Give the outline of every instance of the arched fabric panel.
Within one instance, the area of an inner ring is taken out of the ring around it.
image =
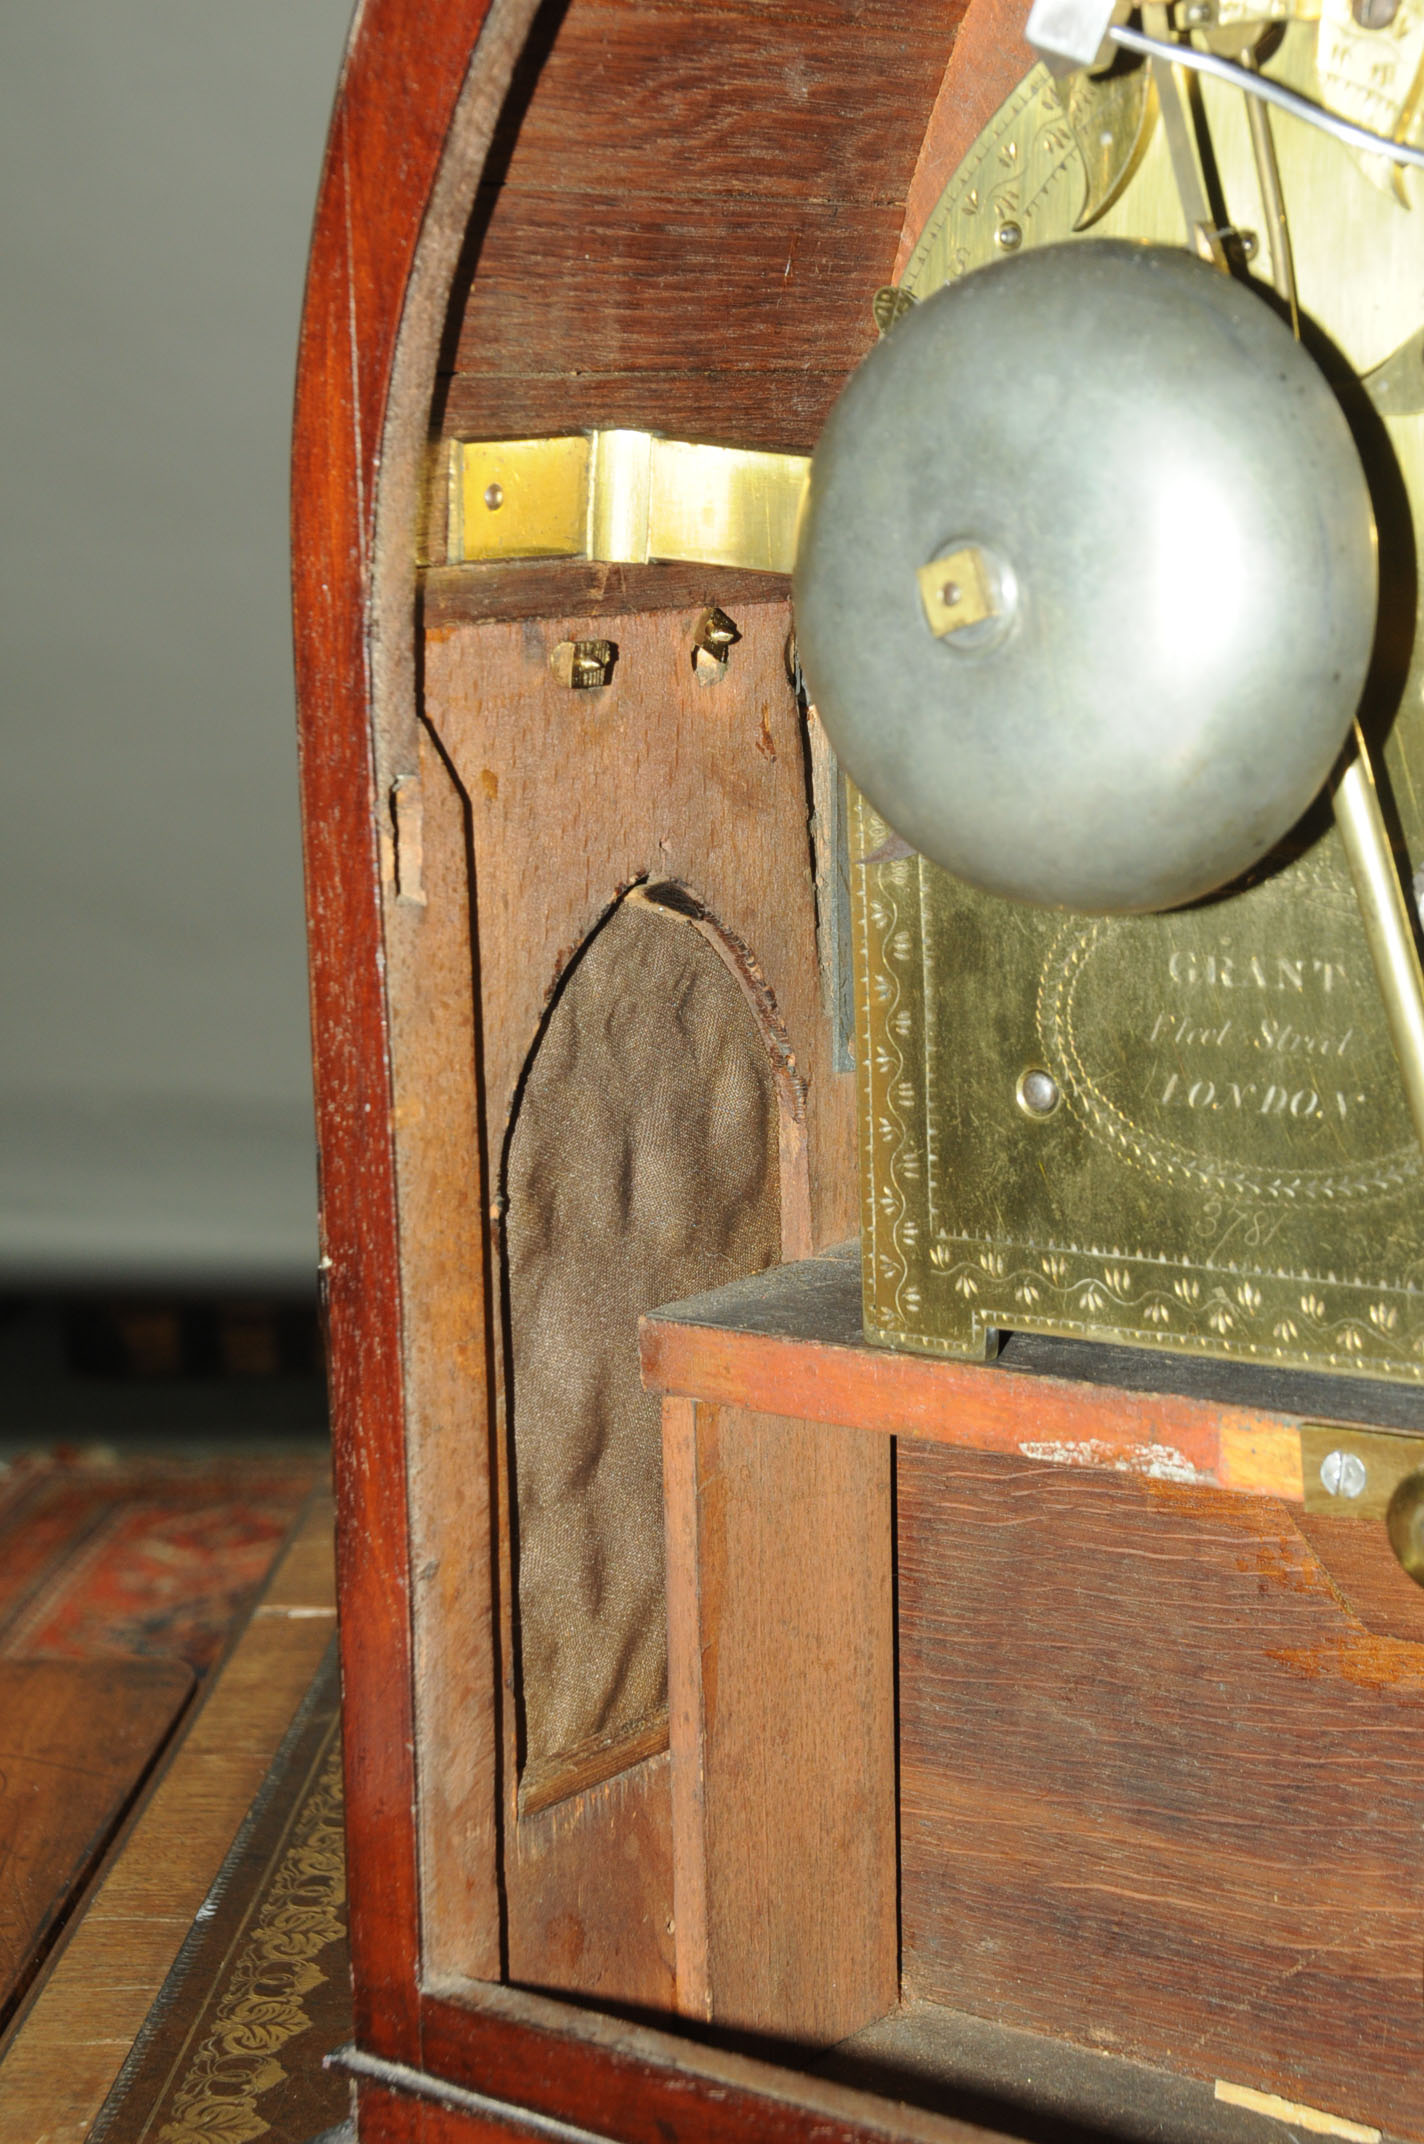
[[[605,1747],[611,1753],[654,1724],[667,1705],[660,1407],[640,1386],[636,1325],[644,1310],[772,1265],[779,1256],[778,1102],[772,1064],[745,992],[706,936],[673,910],[625,900],[591,938],[561,989],[529,1068],[508,1148],[506,1224],[524,1795],[540,1797]]]

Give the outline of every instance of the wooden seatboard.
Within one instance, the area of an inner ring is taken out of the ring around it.
[[[29,1982],[56,1932],[186,1705],[195,1685],[191,1668],[177,1660],[120,1659],[101,1661],[54,1660],[0,1661],[0,2029]]]
[[[867,1342],[862,1331],[859,1247],[853,1243],[659,1311],[641,1321],[644,1383],[665,1394],[780,1411],[808,1420],[1053,1461],[1067,1467],[1123,1471],[1214,1486],[1300,1505],[1305,1495],[1299,1431],[1306,1420],[1424,1432],[1424,1396],[1367,1380],[1271,1370],[1036,1335],[1013,1334],[995,1362],[973,1363],[892,1350]]]
[[[1159,1470],[1168,1465],[1197,1479],[1224,1480],[1236,1436],[1263,1459],[1255,1471],[1265,1493],[1302,1498],[1297,1426],[1253,1410],[1233,1409],[1172,1394],[1139,1395],[1066,1380],[1025,1376],[1007,1367],[926,1357],[869,1346],[861,1334],[859,1259],[839,1254],[783,1269],[754,1286],[740,1283],[736,1303],[748,1322],[736,1324],[730,1288],[686,1306],[670,1306],[642,1321],[644,1382],[665,1394],[784,1410],[808,1420],[1018,1455],[1026,1445],[1050,1450],[1063,1465]],[[813,1320],[823,1328],[813,1339],[805,1330]]]
[[[1424,2050],[1418,1967],[1423,1936],[1424,1646],[1374,1634],[1350,1610],[1281,1506],[1174,1485],[1080,1472],[905,1438],[897,1456],[903,1979],[905,1995],[1273,2092],[1414,2138],[1424,2134],[1418,2087]]]

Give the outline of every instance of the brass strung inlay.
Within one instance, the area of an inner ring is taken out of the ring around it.
[[[1345,852],[1326,801],[1248,884],[1181,912],[1099,918],[1036,911],[978,894],[896,845],[883,819],[852,796],[856,916],[867,1330],[889,1343],[948,1354],[983,1354],[998,1328],[1034,1329],[1424,1383],[1424,1176]],[[1205,127],[1208,236],[1233,272],[1270,290],[1286,240],[1305,334],[1325,338],[1370,393],[1382,430],[1375,454],[1383,577],[1395,651],[1363,720],[1404,845],[1404,885],[1424,858],[1424,675],[1411,559],[1424,555],[1424,175],[1368,157],[1284,116],[1273,121],[1285,230],[1264,193],[1244,96],[1206,79],[1188,102]],[[1013,225],[1024,248],[1109,236],[1191,247],[1161,111],[1146,68],[1055,78],[1036,65],[983,130],[928,220],[900,284],[912,300],[1002,256],[1001,230]],[[1192,28],[1214,50],[1263,53],[1266,74],[1398,140],[1424,140],[1424,0],[1403,0],[1387,31],[1363,28],[1347,0],[1300,8],[1217,0]],[[1203,612],[1232,598],[1228,563],[1203,556],[1198,576]],[[1016,392],[1051,374],[1052,353],[1025,350]],[[1281,22],[1274,50],[1259,43],[1269,15]]]

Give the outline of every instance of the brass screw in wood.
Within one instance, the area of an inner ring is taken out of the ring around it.
[[[715,682],[725,675],[731,646],[742,637],[735,623],[724,611],[714,605],[703,614],[695,631],[692,664],[694,672],[702,682]]]
[[[572,690],[585,690],[601,688],[609,683],[617,656],[617,645],[601,638],[559,642],[550,654],[549,665],[551,673],[559,683]]]

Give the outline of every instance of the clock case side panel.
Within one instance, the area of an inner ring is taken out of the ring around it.
[[[343,68],[320,185],[299,350],[293,457],[294,621],[321,1193],[321,1278],[328,1330],[338,1516],[352,1943],[359,2037],[394,2060],[419,2059],[419,1928],[406,1444],[408,1402],[391,1009],[411,921],[385,910],[382,880],[392,861],[381,836],[383,800],[416,753],[414,528],[421,484],[428,382],[464,221],[462,207],[532,14],[524,0],[444,0],[416,10],[398,0],[374,0],[359,13]]]
[[[500,1846],[500,1649],[495,1640],[499,1471],[488,1415],[492,1322],[485,1218],[491,1181],[472,1016],[479,952],[454,884],[469,865],[468,801],[423,717],[417,556],[428,555],[431,380],[437,428],[456,424],[464,374],[441,379],[451,294],[468,292],[468,211],[511,78],[538,69],[565,10],[541,14],[527,68],[518,57],[535,11],[521,4],[413,9],[390,0],[363,11],[345,68],[323,177],[302,335],[294,467],[295,599],[323,1214],[323,1281],[329,1319],[339,1507],[353,1945],[360,2046],[394,2062],[444,2061],[430,2043],[437,2011],[458,2041],[460,2009],[421,1991],[439,1979],[497,1980],[505,1965]],[[572,412],[565,381],[537,380],[538,409],[520,410],[527,382],[512,363],[498,379],[498,430],[626,415],[691,431],[700,373],[688,363],[617,378]],[[884,274],[900,212],[897,181],[858,228],[866,290],[799,423],[805,440],[870,335],[867,295]],[[783,444],[810,377],[800,352],[787,365],[722,373],[722,434],[744,417]],[[598,615],[610,601],[675,609],[708,592],[673,573],[563,568],[561,594]],[[511,568],[501,598],[426,577],[425,626],[550,613],[560,599]],[[824,1135],[838,1151],[821,1224],[842,1234],[853,1216],[853,1130],[849,1101],[832,1109]],[[921,7],[914,62],[928,103],[955,23]],[[900,83],[880,87],[909,171],[920,127]],[[553,2080],[547,2111],[574,2120],[590,2106]],[[811,197],[807,213],[834,228],[843,204]],[[730,97],[738,63],[703,60]],[[671,2089],[649,2070],[650,2109]],[[795,33],[811,48],[817,26],[799,20]],[[812,2120],[787,2110],[790,2135]],[[705,258],[684,284],[706,283]]]

